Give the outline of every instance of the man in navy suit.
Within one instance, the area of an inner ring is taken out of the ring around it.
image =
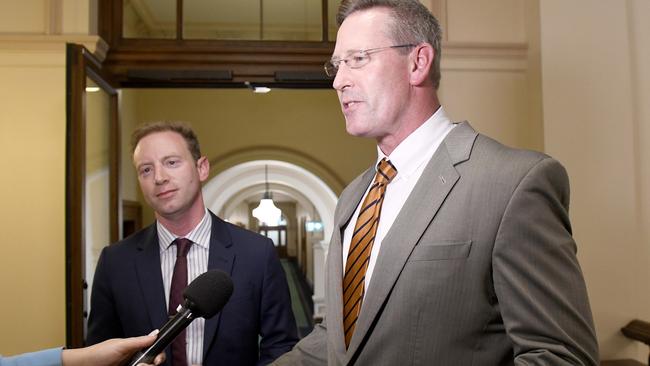
[[[170,294],[177,257],[183,250],[177,239],[185,238],[191,243],[185,257],[188,283],[207,270],[218,269],[230,274],[234,284],[234,294],[220,313],[208,320],[197,319],[186,329],[184,355],[168,350],[167,365],[184,366],[197,364],[208,365],[266,365],[293,347],[297,340],[296,326],[291,307],[287,282],[273,245],[269,239],[225,222],[205,208],[200,185],[209,176],[209,160],[201,154],[196,134],[186,125],[173,122],[158,122],[142,126],[133,133],[133,159],[143,196],[155,212],[155,223],[118,243],[104,248],[97,265],[92,290],[87,342],[93,344],[112,338],[139,335],[160,327],[168,320]]]

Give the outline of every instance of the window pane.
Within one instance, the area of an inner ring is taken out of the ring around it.
[[[267,232],[266,236],[273,241],[273,242],[276,247],[280,245],[279,238],[279,232],[276,230],[271,230]]]
[[[322,40],[322,9],[321,0],[267,0],[263,2],[263,21],[262,25],[263,31],[263,40],[269,40],[306,41],[318,41]]]
[[[332,42],[336,41],[336,35],[338,28],[336,24],[336,17],[337,11],[342,0],[329,0],[328,3],[328,40]]]
[[[176,38],[176,0],[123,0],[123,38],[161,38],[172,39]]]
[[[260,40],[260,0],[255,0],[183,0],[183,39],[210,39],[233,40]]]
[[[87,78],[86,83],[85,103],[86,121],[85,196],[84,225],[85,239],[85,260],[85,277],[89,287],[85,292],[86,304],[90,304],[90,296],[95,267],[101,251],[110,241],[110,161],[109,128],[111,124],[110,96],[91,79]]]
[[[256,40],[300,40],[321,41],[321,0],[240,0],[236,1],[222,0],[184,0],[183,21],[183,39]]]

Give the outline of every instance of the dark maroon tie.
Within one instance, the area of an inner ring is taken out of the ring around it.
[[[178,306],[183,303],[183,292],[188,283],[187,272],[187,255],[193,242],[185,238],[176,238],[173,243],[177,246],[177,256],[174,268],[171,285],[169,303],[169,316],[172,317],[177,313]],[[186,332],[184,329],[172,342],[171,346],[172,362],[172,366],[187,366],[186,343]]]

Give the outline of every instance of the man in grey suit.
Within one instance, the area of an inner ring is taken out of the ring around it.
[[[325,321],[279,360],[276,364],[341,365],[597,365],[598,348],[584,281],[576,256],[568,214],[569,188],[567,173],[559,163],[545,154],[509,148],[475,131],[467,122],[451,123],[436,97],[440,78],[441,31],[437,20],[416,0],[343,0],[337,19],[340,26],[333,56],[325,66],[339,97],[349,134],[377,139],[378,162],[352,182],[341,194],[335,213],[335,225],[327,256],[326,294],[327,311]]]

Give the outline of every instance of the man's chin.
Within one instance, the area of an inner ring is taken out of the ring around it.
[[[171,219],[177,216],[179,212],[179,208],[172,206],[162,206],[164,207],[159,207],[155,209],[156,215],[164,218]]]
[[[350,135],[357,137],[366,137],[368,131],[367,131],[362,128],[361,127],[359,122],[357,122],[346,119],[346,132]]]

